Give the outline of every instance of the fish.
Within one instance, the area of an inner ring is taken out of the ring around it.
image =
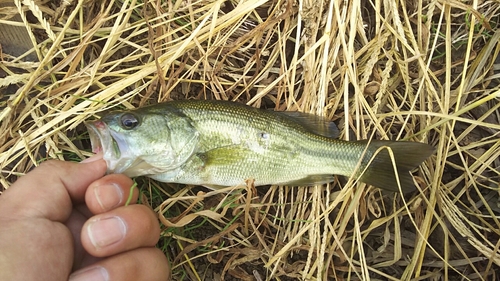
[[[394,192],[415,190],[415,185],[410,171],[417,167],[434,152],[433,146],[425,143],[407,141],[373,140],[346,141],[338,138],[339,132],[334,123],[315,115],[298,112],[276,111],[248,106],[237,102],[210,100],[177,100],[124,111],[113,111],[96,120],[86,122],[93,153],[102,153],[108,168],[108,173],[122,173],[130,177],[145,176],[161,182],[206,186],[213,189],[244,184],[248,180],[253,180],[254,186],[271,185],[308,186],[328,183],[335,180],[335,175],[346,176],[373,186]]]

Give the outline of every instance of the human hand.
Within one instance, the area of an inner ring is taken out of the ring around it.
[[[94,280],[168,280],[170,275],[168,262],[164,254],[154,247],[159,238],[160,228],[155,214],[146,206],[137,204],[125,206],[133,181],[124,175],[117,174],[105,175],[106,163],[98,157],[92,157],[85,163],[73,163],[53,160],[45,162],[18,180],[0,196],[0,280],[69,280],[73,281]],[[138,192],[135,188],[131,202],[137,201]]]

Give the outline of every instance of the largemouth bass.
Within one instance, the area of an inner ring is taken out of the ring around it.
[[[294,112],[277,112],[225,101],[200,101],[184,100],[164,103],[128,111],[118,111],[107,114],[97,121],[86,123],[94,153],[102,152],[110,173],[123,173],[131,177],[146,176],[158,181],[207,186],[213,188],[243,184],[249,179],[253,179],[255,185],[310,185],[327,183],[334,179],[333,174],[356,178],[362,182],[392,191],[399,191],[397,178],[405,192],[415,188],[410,172],[433,153],[433,147],[425,143],[379,140],[345,141],[334,138],[336,127],[313,115]]]

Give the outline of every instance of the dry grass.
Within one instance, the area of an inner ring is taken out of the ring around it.
[[[0,9],[0,24],[29,26],[30,52],[39,60],[28,61],[2,53],[0,68],[0,108],[0,180],[4,188],[45,158],[76,160],[89,156],[89,144],[82,122],[105,110],[117,107],[128,108],[175,99],[225,99],[283,110],[299,110],[325,116],[339,124],[344,139],[404,139],[431,143],[437,152],[414,173],[419,190],[410,196],[386,194],[362,184],[338,183],[313,187],[229,188],[230,193],[160,183],[145,179],[138,179],[145,198],[158,212],[163,225],[162,247],[172,263],[175,279],[198,280],[330,280],[334,279],[365,280],[438,280],[456,278],[463,280],[497,280],[500,263],[499,183],[500,179],[499,102],[500,3],[496,1],[312,1],[308,0],[242,1],[201,0],[197,1],[36,1],[15,1],[17,7]],[[21,11],[21,22],[11,20],[11,15]]]

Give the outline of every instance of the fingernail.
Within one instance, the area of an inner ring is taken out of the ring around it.
[[[115,183],[110,184],[101,185],[94,188],[94,193],[98,202],[101,207],[103,211],[109,210],[119,205],[122,201],[124,196],[122,189]]]
[[[103,158],[103,154],[102,153],[98,153],[94,155],[81,161],[80,163],[89,163],[99,160]]]
[[[92,244],[97,249],[111,245],[123,239],[125,235],[127,228],[125,222],[119,217],[115,216],[107,218],[103,219],[100,219],[90,223],[87,228],[88,234]]]
[[[72,281],[108,281],[110,280],[108,271],[103,267],[99,266],[96,266],[91,268],[78,271],[70,275],[69,280]]]

